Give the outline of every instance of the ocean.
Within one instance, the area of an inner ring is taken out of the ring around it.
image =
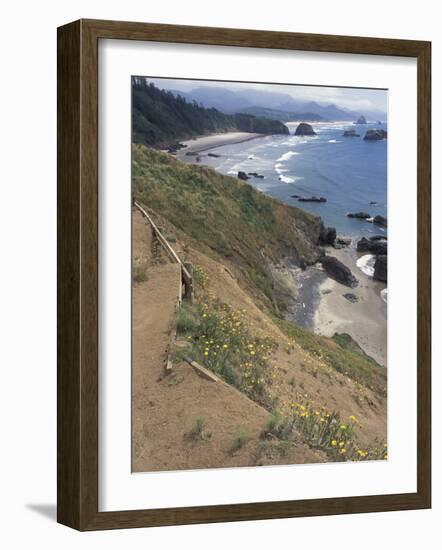
[[[293,135],[298,123],[287,123],[291,136],[268,136],[245,142],[218,147],[208,152],[221,156],[217,158],[207,156],[207,151],[202,154],[202,162],[227,175],[237,175],[238,171],[253,172],[263,175],[264,179],[252,177],[247,182],[263,192],[290,205],[299,207],[321,217],[326,225],[335,227],[339,235],[356,238],[378,234],[386,234],[386,230],[365,221],[348,218],[346,213],[364,211],[372,216],[381,215],[387,217],[387,140],[377,141],[363,141],[364,132],[371,128],[387,128],[386,124],[369,123],[363,126],[344,122],[311,123],[317,136],[307,137]],[[291,195],[326,197],[327,203],[300,202]],[[343,131],[353,128],[362,137],[343,137]]]

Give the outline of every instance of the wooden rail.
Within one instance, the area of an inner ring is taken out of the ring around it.
[[[185,290],[184,294],[187,299],[192,299],[193,295],[193,277],[190,270],[186,267],[170,244],[145,209],[136,201],[133,202],[135,206],[149,222],[156,237],[165,250],[169,257],[180,265],[181,269],[181,274],[182,280]]]

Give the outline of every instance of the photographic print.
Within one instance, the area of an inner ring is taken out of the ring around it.
[[[387,460],[387,194],[388,90],[157,78],[143,75],[132,77],[132,471],[144,472],[379,460]]]

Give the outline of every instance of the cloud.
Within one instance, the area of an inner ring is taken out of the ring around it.
[[[305,101],[315,101],[324,104],[334,104],[352,110],[377,110],[387,112],[387,90],[317,86],[264,84],[254,84],[235,82],[194,80],[178,79],[170,79],[148,78],[157,85],[166,89],[171,89],[185,92],[201,86],[229,88],[233,91],[250,88],[282,93],[290,95],[295,99]]]

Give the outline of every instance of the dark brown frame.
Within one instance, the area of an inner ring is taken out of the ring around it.
[[[431,356],[431,298],[430,217],[431,193],[431,42],[308,34],[92,20],[80,20],[58,28],[58,412],[58,522],[80,530],[90,530],[262,519],[429,508],[431,504]],[[418,65],[418,297],[418,377],[417,392],[418,424],[417,493],[255,503],[130,511],[98,512],[98,244],[98,125],[98,40],[103,38],[310,51],[415,57]]]

